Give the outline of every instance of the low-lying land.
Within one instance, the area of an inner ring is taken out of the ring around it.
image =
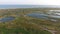
[[[9,17],[10,16],[15,17],[15,19],[11,21],[4,22],[0,22],[0,34],[59,34],[60,32],[60,21],[56,22],[49,20],[47,20],[39,18],[35,18],[28,16],[27,15],[27,14],[36,13],[40,13],[47,14],[47,11],[52,10],[50,9],[55,10],[59,10],[59,8],[19,8],[17,9],[0,9],[0,18]]]

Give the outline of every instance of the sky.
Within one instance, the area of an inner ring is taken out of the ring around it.
[[[11,5],[15,4],[24,5],[60,5],[60,0],[0,0],[0,5],[3,4],[13,4]]]

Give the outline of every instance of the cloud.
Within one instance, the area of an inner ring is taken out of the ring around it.
[[[25,4],[30,5],[28,4],[35,5],[60,5],[60,0],[0,0],[0,4]]]

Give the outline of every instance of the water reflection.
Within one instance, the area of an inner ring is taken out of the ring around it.
[[[29,16],[39,18],[45,18],[46,20],[47,16],[48,15],[43,14],[33,13],[27,15]]]
[[[31,17],[43,19],[54,21],[57,21],[56,18],[52,17],[54,16],[51,17],[50,15],[50,18],[48,14],[44,14],[36,13],[30,13],[32,14],[28,14],[26,15]]]
[[[0,22],[4,22],[11,21],[15,19],[15,17],[9,16],[11,17],[0,18]]]

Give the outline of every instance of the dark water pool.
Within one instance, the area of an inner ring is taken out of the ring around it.
[[[42,18],[47,19],[47,15],[43,14],[33,13],[31,14],[27,14],[27,16],[29,16],[37,18]]]
[[[46,14],[42,14],[34,13],[30,13],[32,14],[28,14],[26,15],[32,17],[36,18],[45,19],[46,20],[57,21],[56,18],[52,17],[47,17],[50,16]]]
[[[4,22],[11,21],[15,19],[15,17],[6,17],[4,18],[0,18],[0,22]]]

